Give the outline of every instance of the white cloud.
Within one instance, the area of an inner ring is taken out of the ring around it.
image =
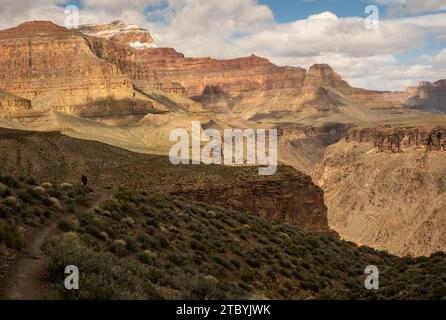
[[[374,0],[377,4],[390,6],[389,15],[393,16],[408,15],[413,15],[429,13],[435,12],[441,10],[446,10],[446,0]]]
[[[434,57],[434,62],[437,64],[442,65],[446,65],[446,48],[444,49]]]

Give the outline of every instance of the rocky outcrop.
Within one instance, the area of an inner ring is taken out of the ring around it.
[[[311,66],[305,76],[303,92],[305,93],[308,91],[316,90],[320,87],[328,87],[336,90],[342,93],[347,94],[352,93],[353,89],[347,82],[343,80],[341,76],[334,71],[329,65],[325,64],[316,64]]]
[[[31,101],[8,93],[0,91],[0,114],[11,113],[21,113],[24,111],[32,110]]]
[[[85,36],[78,32],[65,29],[50,22],[28,22],[11,29],[0,31],[0,67],[2,71],[0,75],[0,89],[20,96],[32,101],[37,99],[38,103],[34,107],[43,108],[64,108],[68,106],[87,105],[96,100],[111,98],[116,99],[132,98],[132,80],[120,71],[116,65],[98,57],[92,50],[91,44]]]
[[[100,24],[82,25],[79,27],[79,31],[86,35],[109,40],[114,43],[124,46],[128,46],[138,50],[156,47],[154,40],[151,35],[147,30],[136,25],[128,25],[120,20],[116,20],[107,24]]]
[[[434,127],[427,125],[415,127],[396,126],[388,125],[381,127],[371,127],[353,128],[349,133],[347,137],[347,141],[362,143],[368,143],[372,144],[381,152],[389,151],[393,153],[403,152],[409,149],[418,149],[430,151],[435,150],[446,151],[446,125]]]
[[[206,109],[216,113],[225,113],[230,112],[230,108],[234,105],[234,101],[218,86],[210,85],[211,86],[206,86],[201,96],[195,97],[191,97],[196,101],[201,103]]]
[[[326,213],[327,209],[323,201],[323,191],[313,183],[310,177],[289,168],[281,168],[278,173],[265,181],[260,180],[255,182],[249,179],[240,179],[231,186],[225,187],[214,186],[210,185],[204,188],[188,191],[178,191],[173,194],[184,196],[189,199],[210,203],[215,203],[227,208],[240,211],[249,211],[265,218],[273,219],[283,221],[307,231],[337,234],[329,229]]]
[[[408,88],[404,95],[405,99],[402,103],[403,106],[408,108],[417,109],[424,111],[435,112],[446,112],[446,80],[440,80],[433,83],[429,82],[422,82],[416,87],[412,87]]]

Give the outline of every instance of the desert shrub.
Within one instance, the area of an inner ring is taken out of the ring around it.
[[[41,187],[45,189],[46,190],[48,190],[52,188],[53,186],[52,184],[48,182],[45,182],[41,184]]]
[[[183,294],[182,299],[193,300],[218,300],[239,299],[243,299],[247,293],[236,284],[226,284],[212,277],[207,276],[207,277],[199,275],[201,276],[187,277],[181,279],[183,290],[182,289]]]
[[[26,193],[33,197],[35,199],[39,201],[40,201],[43,199],[44,193],[45,192],[43,188],[39,187],[31,187],[33,188],[28,188],[26,191]]]
[[[77,227],[76,224],[69,220],[65,219],[62,219],[58,224],[59,229],[60,229],[65,232],[74,231],[76,231]]]
[[[143,251],[136,256],[139,261],[144,264],[151,265],[155,260],[156,259],[152,256],[147,254]]]
[[[119,236],[120,239],[125,242],[125,246],[129,251],[134,253],[138,251],[139,251],[139,246],[137,241],[131,236],[127,234],[124,234]]]
[[[132,227],[135,225],[135,221],[134,219],[130,217],[125,217],[127,218],[122,219],[122,223],[123,221],[126,225],[127,223],[127,226]]]
[[[18,199],[14,196],[8,196],[8,197],[4,199],[3,203],[6,205],[14,208],[18,206],[19,204],[19,203]]]
[[[184,254],[173,252],[175,253],[172,253],[167,256],[167,260],[171,262],[177,266],[180,267],[184,266],[188,261],[187,256],[183,255]]]
[[[0,221],[0,243],[5,245],[7,247],[13,249],[20,250],[24,248],[25,242],[23,234],[22,234],[17,225],[13,222],[9,223]]]
[[[75,202],[80,205],[86,207],[90,207],[91,202],[89,198],[87,196],[83,195],[78,195],[80,196],[75,197]]]
[[[75,237],[58,237],[46,241],[43,246],[43,249],[48,258],[47,268],[50,275],[59,285],[59,291],[63,299],[86,300],[97,300],[138,299],[157,298],[161,297],[148,285],[148,280],[143,269],[133,262],[121,259],[107,253],[99,253],[92,250],[81,245]],[[82,271],[80,274],[80,281],[81,285],[79,290],[67,291],[63,286],[65,274],[64,275],[65,267],[69,265],[75,265]]]
[[[63,209],[62,208],[62,207],[60,203],[59,199],[58,199],[54,197],[49,197],[48,199],[48,203],[51,204],[49,205],[59,210]]]
[[[71,190],[73,189],[73,185],[69,183],[61,183],[60,185],[61,189],[66,191],[67,190]]]
[[[23,181],[28,184],[36,186],[34,185],[37,185],[37,181],[36,178],[35,178],[31,176],[28,176],[24,178]]]
[[[55,187],[52,188],[48,190],[48,195],[51,197],[59,199],[63,199],[63,194],[61,190]]]
[[[234,268],[230,262],[219,256],[215,256],[211,259],[214,259],[212,260],[226,269],[231,270]]]
[[[31,204],[31,205],[35,203],[35,200],[33,196],[27,192],[22,190],[19,190],[17,193],[18,198],[23,201],[23,202],[27,204]]]
[[[18,181],[14,178],[12,176],[6,175],[0,175],[0,183],[1,183],[9,187],[14,188],[18,188],[19,186]]]
[[[12,193],[8,186],[4,185],[6,184],[0,183],[0,197],[6,197],[12,195]]]
[[[114,199],[107,199],[102,205],[102,209],[108,211],[110,211],[119,210],[119,206],[118,202]]]
[[[194,239],[193,239],[190,244],[191,248],[194,250],[199,251],[203,251],[203,252],[207,251],[207,249],[205,245],[204,245],[200,242]]]
[[[115,240],[110,246],[110,251],[119,257],[124,257],[128,255],[127,246],[126,242],[124,240],[118,239],[119,240]]]

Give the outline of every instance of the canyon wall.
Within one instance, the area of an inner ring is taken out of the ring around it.
[[[227,187],[210,185],[205,188],[187,191],[176,191],[174,194],[198,201],[218,204],[224,207],[239,211],[248,211],[265,218],[283,221],[307,231],[336,234],[328,228],[327,211],[323,198],[323,191],[312,182],[310,177],[289,168],[281,168],[277,174],[263,181],[261,180],[254,182],[249,179],[241,179],[232,185]]]
[[[424,121],[416,120],[390,124],[383,123],[351,129],[347,138],[328,148],[323,163],[313,174],[315,181],[325,190],[325,201],[329,209],[328,213],[330,227],[339,232],[342,237],[357,243],[383,249],[399,255],[429,255],[435,251],[446,251],[446,190],[445,139],[446,119],[433,119]]]
[[[406,127],[402,126],[395,128],[391,126],[364,128],[353,128],[349,133],[347,140],[353,142],[373,144],[379,152],[389,151],[394,153],[407,151],[413,149],[431,151],[433,150],[446,151],[446,126],[439,126],[435,127],[424,126],[418,127],[410,126]]]
[[[446,80],[440,80],[432,83],[430,82],[421,82],[418,86],[414,87],[410,87],[405,93],[406,98],[402,105],[408,108],[417,109],[424,111],[437,112],[446,112]]]
[[[32,101],[34,106],[41,109],[50,108],[56,108],[62,110],[68,106],[85,105],[98,100],[110,98],[117,99],[124,99],[132,97],[132,83],[129,77],[123,74],[116,65],[101,59],[92,52],[89,43],[83,35],[75,31],[71,31],[50,22],[29,22],[12,29],[0,31],[0,67],[2,71],[0,75],[0,90],[14,94]]]
[[[277,110],[293,110],[304,101],[314,99],[320,96],[320,87],[327,87],[369,106],[387,106],[395,104],[386,100],[381,92],[370,91],[352,87],[327,64],[315,64],[307,71],[303,68],[291,67],[280,67],[273,64],[266,59],[254,55],[242,58],[225,60],[220,60],[208,58],[187,58],[182,54],[170,48],[157,48],[138,52],[136,59],[140,64],[156,71],[156,75],[160,80],[180,83],[185,89],[185,94],[194,97],[206,96],[209,100],[209,87],[218,88],[218,92],[225,93],[228,98],[229,106],[240,105],[235,111],[243,111],[244,108],[257,107],[262,110],[262,104],[267,106],[266,111]]]

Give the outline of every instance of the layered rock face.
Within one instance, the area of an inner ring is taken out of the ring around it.
[[[219,60],[208,58],[187,58],[183,55],[170,48],[159,48],[141,51],[137,53],[135,60],[148,69],[156,70],[157,80],[168,82],[177,82],[185,88],[185,94],[198,100],[206,100],[210,97],[208,88],[213,87],[217,88],[227,96],[226,108],[239,113],[248,112],[268,112],[284,110],[298,110],[304,107],[318,107],[332,110],[344,104],[355,104],[359,107],[376,108],[391,107],[398,106],[397,102],[389,100],[382,92],[370,91],[352,87],[328,65],[322,64],[313,65],[308,71],[302,68],[290,67],[280,67],[273,64],[266,59],[255,56],[226,60]],[[214,109],[213,100],[208,109]]]
[[[446,151],[446,125],[440,126],[442,125],[433,128],[429,126],[413,127],[402,127],[394,128],[390,127],[378,128],[374,127],[368,128],[355,128],[350,131],[346,139],[349,141],[361,143],[368,143],[372,144],[381,152],[389,151],[393,153],[404,152],[413,149],[425,150],[430,151],[435,150],[442,151]]]
[[[344,238],[362,244],[389,251],[399,255],[429,255],[435,251],[446,251],[446,166],[444,161],[446,154],[444,134],[446,119],[439,120],[429,119],[422,121],[418,119],[407,120],[402,123],[385,123],[365,126],[360,128],[352,128],[347,138],[328,148],[322,166],[313,173],[313,179],[325,190],[325,201],[328,207],[329,225]]]
[[[10,92],[31,100],[36,108],[42,109],[47,108],[72,113],[79,109],[82,114],[89,108],[101,110],[104,99],[123,100],[134,97],[133,86],[153,99],[153,93],[164,95],[174,95],[187,110],[194,103],[190,101],[181,101],[187,97],[192,97],[210,111],[242,113],[245,119],[261,114],[285,110],[316,114],[339,111],[340,106],[371,107],[383,107],[391,104],[382,93],[352,88],[328,65],[321,64],[313,66],[307,71],[301,68],[276,66],[266,59],[255,56],[225,60],[206,58],[188,58],[171,48],[154,48],[153,38],[148,31],[134,25],[127,25],[120,21],[115,21],[109,24],[81,26],[79,31],[71,31],[48,22],[31,22],[0,32],[0,65],[4,71],[0,77],[0,89]],[[121,103],[114,107],[131,113],[136,104]],[[153,105],[140,107],[148,112]]]
[[[45,108],[49,107],[64,110],[64,108],[80,105],[87,105],[97,100],[112,98],[117,100],[132,97],[132,81],[120,71],[117,66],[100,58],[92,51],[89,41],[81,34],[58,26],[50,22],[30,22],[11,29],[0,31],[0,67],[2,71],[0,75],[0,89],[36,102],[36,107]]]
[[[408,88],[404,95],[405,95],[406,99],[402,102],[403,106],[410,108],[417,109],[424,111],[437,112],[446,112],[446,80],[440,80],[433,83],[429,82],[422,82],[418,85],[420,86]]]
[[[305,75],[305,70],[300,68],[293,68],[289,67],[283,68],[275,66],[266,59],[255,56],[228,60],[219,60],[208,58],[186,58],[181,54],[170,48],[160,48],[156,49],[145,50],[137,53],[137,60],[146,67],[154,69],[159,79],[172,82],[179,82],[186,90],[187,95],[192,96],[200,96],[206,87],[210,85],[218,86],[225,92],[232,96],[236,96],[243,92],[254,90],[259,90],[264,91],[278,89],[289,89],[293,90],[301,86]]]
[[[8,113],[21,113],[32,109],[31,105],[31,101],[8,93],[0,91],[0,112],[1,114]]]
[[[277,174],[265,181],[259,181],[255,182],[244,179],[239,180],[235,185],[226,187],[211,186],[201,189],[186,191],[175,192],[176,195],[181,195],[194,200],[210,203],[216,203],[224,207],[236,210],[249,211],[265,218],[273,219],[283,221],[307,231],[337,234],[328,228],[328,222],[326,213],[327,209],[323,201],[323,191],[313,183],[310,177],[303,174],[296,174],[296,171],[286,168],[281,168]]]

